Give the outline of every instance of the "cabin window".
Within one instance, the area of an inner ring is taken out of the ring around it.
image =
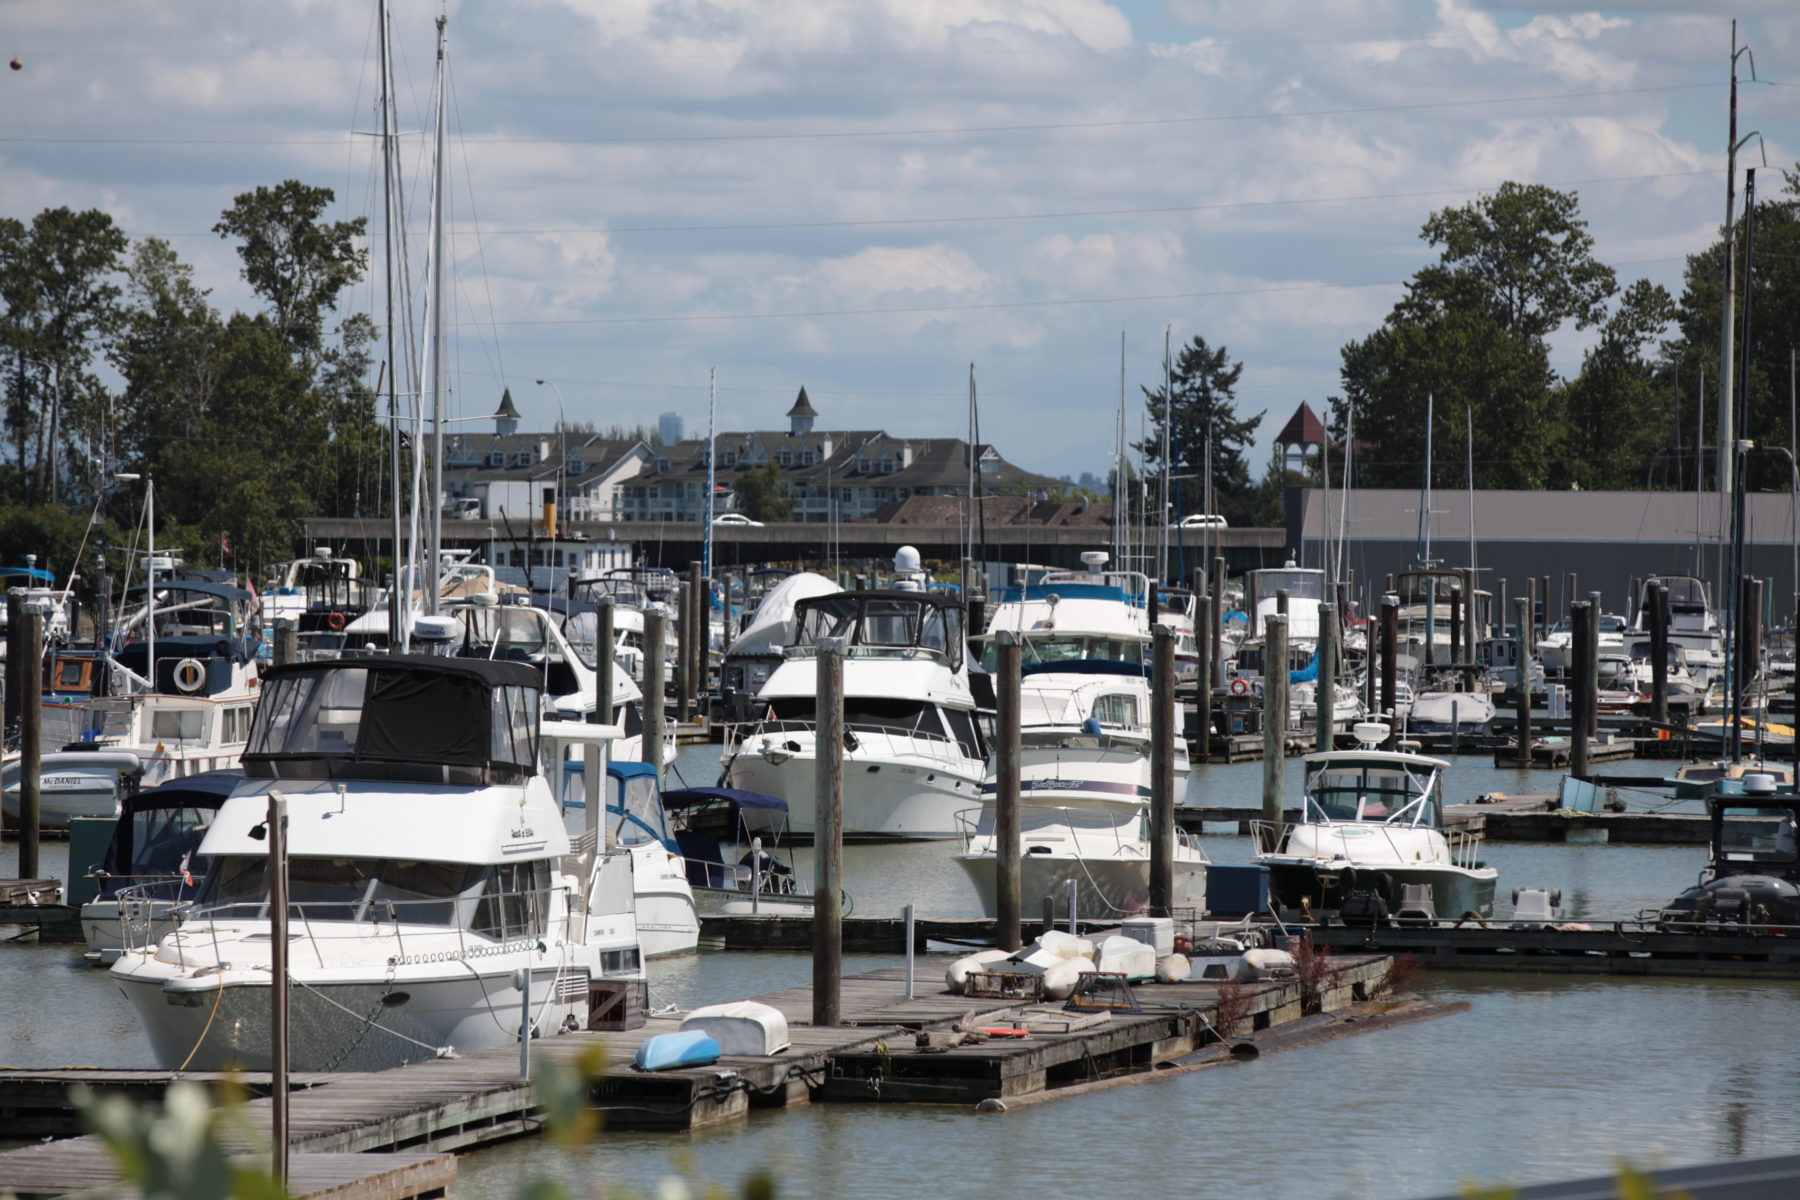
[[[348,755],[353,752],[360,724],[368,671],[362,667],[300,674],[268,681],[260,708],[263,719],[248,751],[253,754],[311,755]]]
[[[965,710],[946,707],[940,710],[953,738],[968,757],[982,759],[986,757],[986,748],[973,714]]]
[[[540,936],[546,927],[547,891],[549,880],[548,863],[541,859],[528,862],[503,863],[492,866],[485,891],[476,907],[473,931],[501,941]]]
[[[206,714],[204,710],[158,708],[152,711],[150,736],[156,740],[197,741],[203,739]]]
[[[1795,815],[1791,810],[1779,808],[1728,807],[1721,813],[1720,852],[1726,855],[1764,859],[1793,859],[1797,855]]]
[[[1103,726],[1136,726],[1140,724],[1138,697],[1127,693],[1104,694],[1095,699],[1091,715]]]
[[[609,785],[617,783],[616,797],[608,804],[608,822],[613,828],[615,845],[633,847],[667,839],[660,794],[654,776],[646,774],[627,778],[609,780]]]

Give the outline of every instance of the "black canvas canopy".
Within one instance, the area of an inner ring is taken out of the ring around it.
[[[481,772],[498,771],[503,777],[533,773],[542,676],[534,667],[513,661],[413,655],[387,655],[298,663],[274,667],[264,674],[264,695],[245,760],[247,767],[280,764],[277,774],[318,774],[301,766],[313,762],[331,776],[366,775],[375,764],[398,764]]]

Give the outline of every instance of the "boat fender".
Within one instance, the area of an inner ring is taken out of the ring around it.
[[[976,1111],[980,1113],[1004,1113],[1008,1110],[1005,1102],[997,1098],[989,1097],[981,1101],[976,1107]]]
[[[1095,948],[1092,941],[1065,932],[1054,930],[1047,930],[1037,939],[1036,946],[1060,958],[1093,958]]]
[[[186,694],[199,692],[206,682],[206,671],[204,665],[198,660],[190,657],[179,660],[172,673],[173,683],[177,690]]]
[[[1028,1029],[1013,1027],[983,1027],[978,1031],[993,1038],[1012,1039],[1022,1039],[1031,1036]]]
[[[1010,957],[1010,952],[1003,950],[986,950],[957,959],[945,971],[947,989],[954,994],[963,994],[969,975],[986,971],[990,964],[1006,960]]]
[[[1232,695],[1241,696],[1247,695],[1250,689],[1247,680],[1241,677],[1233,679],[1230,684],[1230,689]]]
[[[1244,952],[1244,975],[1247,979],[1256,980],[1293,977],[1297,971],[1293,957],[1288,951],[1271,949],[1257,949]]]
[[[1184,954],[1173,954],[1163,958],[1157,963],[1156,972],[1157,983],[1177,983],[1185,981],[1190,978],[1192,971],[1191,960]]]
[[[1069,958],[1061,960],[1043,973],[1043,996],[1049,1000],[1066,1000],[1073,994],[1082,974],[1093,974],[1096,969],[1095,964],[1088,958]]]

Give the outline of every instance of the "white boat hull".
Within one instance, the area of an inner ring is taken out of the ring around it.
[[[977,760],[915,754],[877,758],[855,751],[844,755],[843,835],[850,840],[946,839],[961,836],[955,815],[979,801],[984,764]],[[767,754],[748,749],[731,759],[728,786],[779,797],[788,802],[786,838],[808,840],[816,834],[816,761],[812,753],[811,733],[783,733],[782,739],[800,747],[797,751],[776,750]],[[754,835],[775,836],[781,831],[752,827],[747,831]],[[868,750],[875,737],[862,735],[862,746]],[[756,814],[745,814],[748,826]]]
[[[1150,864],[1147,858],[1086,859],[1044,854],[1026,854],[1021,857],[1020,901],[1022,914],[1037,915],[1047,899],[1060,914],[1066,912],[1069,883],[1075,882],[1077,916],[1098,919],[1120,918],[1144,914],[1150,902]],[[1171,907],[1205,910],[1206,861],[1195,857],[1183,857],[1178,850],[1172,880]],[[978,893],[984,916],[996,917],[996,860],[992,852],[957,855],[957,861]]]

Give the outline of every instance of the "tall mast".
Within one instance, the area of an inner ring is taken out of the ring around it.
[[[1739,50],[1736,40],[1736,20],[1731,25],[1732,44],[1730,62],[1729,121],[1727,153],[1727,201],[1724,229],[1724,282],[1722,312],[1720,378],[1718,414],[1718,491],[1723,498],[1732,492],[1734,458],[1731,449],[1735,441],[1733,396],[1734,374],[1735,275],[1733,257],[1733,240],[1735,212],[1735,156],[1738,148],[1737,125],[1737,62]]]
[[[1113,558],[1124,570],[1127,566],[1128,544],[1123,540],[1126,528],[1124,516],[1128,511],[1128,502],[1122,502],[1126,496],[1125,416],[1126,394],[1126,334],[1122,329],[1120,345],[1119,380],[1119,405],[1115,425],[1115,443],[1113,483]]]
[[[975,373],[975,365],[972,361],[969,367],[967,427],[968,449],[964,557],[972,559],[974,555],[976,521],[975,514],[976,505],[977,439],[978,433],[976,404],[977,400]]]
[[[395,160],[397,154],[390,33],[390,19],[386,0],[379,0],[378,13],[384,196],[385,344],[389,439],[391,543],[392,567],[388,601],[390,642],[407,650],[410,636],[404,618],[404,594],[401,485],[399,444],[402,430],[397,404],[394,281],[394,231],[398,214]]]
[[[1172,514],[1170,507],[1171,494],[1172,394],[1171,325],[1165,325],[1165,387],[1161,452],[1162,474],[1159,553],[1157,567],[1157,582],[1166,581],[1168,576],[1169,526]]]
[[[713,558],[714,514],[716,479],[716,367],[709,368],[709,415],[708,422],[706,499],[704,508],[705,522],[703,549],[703,586],[710,588],[713,575]],[[707,614],[705,608],[697,609],[702,630],[706,628]],[[729,627],[729,593],[726,594],[727,623]]]
[[[445,388],[443,293],[443,217],[446,195],[444,188],[447,78],[445,48],[446,15],[436,18],[438,33],[434,171],[431,213],[430,336],[432,410],[429,459],[428,540],[426,560],[421,576],[426,614],[438,613],[438,578],[441,567],[443,431]]]

